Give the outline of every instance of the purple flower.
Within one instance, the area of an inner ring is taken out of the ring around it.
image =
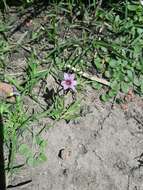
[[[12,86],[13,90],[13,93],[12,91],[11,96],[20,96],[20,94],[15,86]]]
[[[77,81],[73,79],[75,79],[75,74],[64,73],[64,79],[61,83],[61,85],[62,85],[64,90],[71,89],[74,91],[75,91],[75,87],[77,83]]]

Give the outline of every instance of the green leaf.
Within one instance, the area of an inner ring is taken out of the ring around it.
[[[113,90],[110,90],[108,94],[110,98],[111,96],[111,98],[117,95],[117,91]]]
[[[142,81],[141,87],[141,91],[143,94],[143,83]]]
[[[20,145],[19,149],[19,153],[27,157],[31,155],[32,154],[30,149],[28,145],[24,144]]]
[[[110,72],[108,70],[106,71],[105,72],[105,76],[108,78],[112,77],[111,76]]]
[[[40,145],[40,150],[45,150],[45,149],[47,145],[47,141],[45,140],[43,140]]]
[[[97,57],[94,61],[94,63],[96,67],[98,70],[102,70],[103,69],[103,65],[100,58]]]
[[[138,5],[129,4],[128,6],[127,4],[127,8],[131,11],[136,11],[138,9]]]
[[[105,102],[106,102],[110,99],[108,95],[109,94],[105,94],[101,95],[101,100]]]
[[[116,68],[117,64],[117,61],[115,59],[111,59],[109,62],[110,67],[115,68]]]
[[[111,86],[112,90],[117,91],[119,91],[120,87],[120,85],[118,81],[114,80],[111,84]]]
[[[127,93],[129,90],[130,84],[125,82],[121,82],[121,88],[122,92]]]
[[[134,82],[133,80],[134,85],[139,86],[140,86],[141,83],[140,82],[138,77],[136,75],[134,78]]]
[[[143,75],[141,75],[139,79],[140,81],[140,87],[142,94],[143,92]]]
[[[40,145],[42,143],[43,139],[39,136],[37,135],[35,138],[37,146],[38,145]]]
[[[35,158],[34,160],[33,156],[29,157],[27,160],[27,164],[30,166],[34,166],[35,164]]]
[[[94,89],[98,90],[102,88],[102,84],[101,84],[97,82],[92,82],[91,84],[93,89]]]
[[[46,160],[47,162],[47,158],[45,154],[44,153],[40,153],[40,155],[38,157],[38,161],[41,163],[45,162]]]
[[[133,72],[131,70],[127,70],[127,75],[130,81],[133,81],[134,77],[133,76]]]

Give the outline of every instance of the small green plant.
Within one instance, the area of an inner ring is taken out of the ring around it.
[[[23,164],[28,163],[26,164],[34,166],[36,165],[43,162],[47,159],[45,154],[45,150],[47,143],[47,141],[42,138],[41,133],[44,131],[39,129],[39,131],[38,132],[34,132],[30,126],[31,126],[31,122],[37,121],[35,120],[37,119],[32,116],[34,115],[30,116],[25,112],[23,108],[23,104],[20,97],[18,97],[15,105],[6,104],[5,102],[1,102],[0,107],[0,113],[3,119],[4,131],[4,137],[5,149],[7,157],[6,165],[7,171],[12,175],[15,170],[13,169],[18,167],[16,167],[17,163],[16,161],[17,157],[17,154],[20,154],[25,157],[25,161]],[[31,139],[32,144],[27,143],[29,139],[25,139],[25,135],[27,135],[27,138],[31,138],[32,140]]]
[[[47,76],[49,72],[48,68],[47,70],[43,70],[39,71],[39,68],[38,70],[40,64],[38,59],[37,58],[33,52],[28,60],[28,64],[26,69],[26,73],[27,73],[25,81],[27,81],[24,84],[24,93],[27,94],[31,94],[32,96],[32,91],[35,85],[42,79],[46,77],[47,77]]]
[[[23,108],[21,100],[18,97],[16,105],[11,104],[6,104],[5,102],[1,102],[0,107],[1,115],[3,119],[4,131],[4,137],[5,147],[7,151],[8,156],[7,167],[9,171],[12,171],[12,169],[15,163],[15,159],[17,151],[19,144],[19,137],[22,136],[23,133],[27,127],[29,122],[27,114],[23,111],[22,106]]]
[[[61,97],[57,96],[54,98],[54,102],[50,110],[49,116],[55,120],[57,120],[57,121],[61,119],[63,119],[67,121],[69,121],[79,117],[80,115],[80,101],[76,101],[66,106],[65,105],[65,96],[59,96]]]

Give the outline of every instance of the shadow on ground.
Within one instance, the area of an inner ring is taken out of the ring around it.
[[[0,114],[0,190],[6,190],[6,183],[5,174],[4,159],[4,154],[3,145],[4,141],[3,132],[3,124],[2,117]]]

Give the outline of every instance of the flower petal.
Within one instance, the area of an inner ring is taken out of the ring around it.
[[[70,74],[66,73],[64,73],[64,80],[70,80]]]
[[[62,81],[61,84],[62,86],[66,85],[66,81]]]
[[[68,90],[66,89],[70,88],[70,86],[66,84],[66,81],[62,81],[61,84],[63,86],[64,90]]]
[[[74,86],[70,86],[70,90],[71,88],[74,92],[76,90]]]
[[[77,85],[77,81],[75,80],[73,80],[72,83],[73,86],[76,86]]]
[[[71,80],[74,80],[75,76],[75,74],[71,74],[69,75]]]
[[[20,96],[20,94],[15,86],[13,86],[13,92],[12,92],[14,96]]]

